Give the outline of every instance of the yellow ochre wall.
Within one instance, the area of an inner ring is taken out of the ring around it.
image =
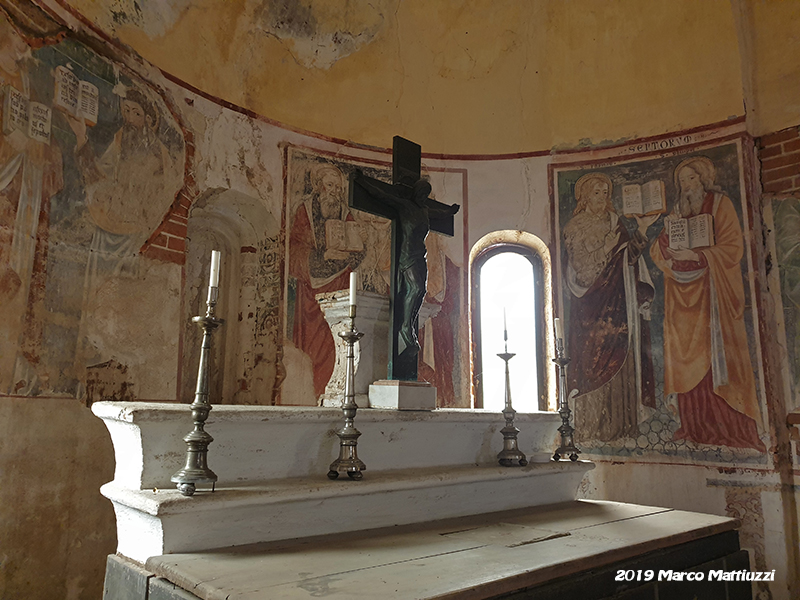
[[[788,17],[800,9],[800,3],[742,2],[735,0],[528,0],[373,0],[176,0],[167,8],[119,0],[111,13],[108,1],[68,0],[75,10],[168,73],[200,89],[288,125],[329,136],[385,147],[393,135],[401,134],[420,142],[428,152],[494,154],[569,147],[660,134],[726,120],[744,114],[743,79],[750,71],[740,58],[739,31],[754,39],[756,62],[770,62],[770,68],[757,77],[761,106],[775,114],[764,123],[771,131],[798,121],[786,112],[782,82],[787,72],[797,72],[798,53],[782,53],[770,45],[773,27],[795,36]],[[749,31],[752,23],[769,31]]]

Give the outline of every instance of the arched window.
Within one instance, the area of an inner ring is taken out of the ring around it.
[[[549,285],[544,272],[550,273],[539,249],[527,244],[502,241],[502,232],[496,232],[488,244],[479,242],[474,250],[471,270],[472,280],[472,312],[473,390],[475,407],[501,412],[504,405],[505,379],[505,362],[497,355],[505,350],[504,330],[507,330],[507,351],[515,355],[509,362],[512,401],[515,409],[521,413],[550,409],[548,386],[550,378],[547,371],[552,366],[549,360],[548,343],[551,339],[549,320],[550,308],[546,300]],[[516,240],[522,232],[514,232]]]

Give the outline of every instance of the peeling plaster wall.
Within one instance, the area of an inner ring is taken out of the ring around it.
[[[54,108],[47,168],[62,175],[44,195],[30,252],[32,284],[23,292],[2,286],[5,311],[15,310],[19,318],[6,320],[2,337],[0,409],[4,428],[0,470],[9,477],[1,492],[0,535],[6,541],[0,568],[0,597],[91,599],[100,595],[105,554],[114,553],[114,518],[110,503],[99,494],[99,486],[112,478],[113,456],[109,437],[87,406],[103,399],[187,401],[194,391],[200,337],[188,318],[203,311],[210,248],[224,248],[220,313],[228,321],[215,338],[213,402],[315,405],[309,358],[286,337],[287,249],[292,214],[287,214],[286,159],[290,147],[318,161],[363,167],[385,177],[391,164],[385,151],[364,149],[296,133],[189,91],[79,29],[40,49],[0,47],[0,62],[18,66],[33,84],[12,83],[53,109],[54,67],[70,64],[81,77],[97,82],[101,98],[98,124],[86,133],[96,158],[108,155],[124,126],[122,90],[141,89],[152,112],[148,147],[155,148],[163,167],[177,167],[179,186],[162,182],[161,172],[137,173],[138,163],[116,162],[116,173],[131,182],[106,204],[116,208],[115,218],[126,222],[146,214],[141,231],[113,236],[92,204],[99,193],[80,160],[78,134],[63,113]],[[548,241],[546,156],[511,161],[429,160],[424,166],[439,201],[462,204],[454,238],[431,242],[430,255],[439,261],[430,269],[441,298],[457,298],[441,319],[465,325],[467,250],[491,228],[525,228]],[[4,285],[19,278],[17,263],[8,258],[21,237],[15,224],[28,202],[13,181],[2,189],[1,267]],[[452,337],[452,347],[445,354],[460,378],[452,382],[451,406],[470,406],[466,326],[457,332],[440,329]],[[16,134],[0,136],[0,150],[14,157]],[[467,220],[469,190],[477,194],[477,216]],[[34,157],[41,147],[26,141],[24,148]],[[135,184],[158,184],[139,195]],[[115,242],[125,242],[121,255],[115,254]]]
[[[729,0],[660,0],[643,3],[638,0],[508,1],[472,0],[468,2],[313,0],[256,0],[180,2],[167,9],[143,8],[153,3],[69,1],[69,6],[170,74],[206,92],[297,128],[385,148],[396,133],[420,142],[427,151],[457,153],[507,153],[652,135],[724,120],[743,113],[742,79],[736,30]],[[765,3],[762,12],[770,13],[773,3]],[[783,53],[782,64],[794,60]]]
[[[186,319],[202,308],[210,245],[226,244],[223,278],[226,326],[217,337],[217,364],[224,374],[215,383],[220,402],[314,404],[310,359],[286,337],[288,280],[287,152],[294,147],[323,162],[387,170],[388,155],[380,149],[397,131],[422,142],[426,149],[486,152],[539,148],[664,132],[720,120],[741,113],[739,68],[728,2],[670,3],[623,21],[613,17],[633,12],[633,3],[591,3],[576,14],[557,3],[500,3],[491,12],[424,9],[416,3],[377,3],[351,14],[326,12],[327,3],[215,3],[224,13],[199,11],[203,3],[171,3],[169,7],[120,0],[112,6],[73,4],[167,71],[203,89],[202,95],[162,76],[154,67],[126,54],[62,14],[78,31],[56,47],[78,49],[92,65],[104,65],[145,87],[171,133],[161,130],[181,165],[182,187],[161,207],[160,222],[133,254],[133,270],[113,274],[86,299],[87,256],[92,249],[92,217],[84,212],[85,190],[74,162],[75,133],[57,116],[52,139],[66,182],[50,199],[55,209],[40,216],[38,256],[43,300],[31,295],[31,321],[49,332],[36,384],[0,394],[0,472],[11,476],[0,492],[0,538],[11,542],[1,549],[0,597],[98,598],[105,555],[114,551],[114,523],[110,504],[96,490],[112,477],[113,457],[109,437],[84,404],[93,399],[187,400],[195,378],[197,339]],[[640,460],[608,460],[584,482],[584,496],[671,506],[744,517],[744,542],[765,565],[791,575],[786,496],[797,482],[767,469],[754,475],[740,466],[694,459],[688,464],[664,464],[657,455]],[[469,213],[457,238],[441,242],[441,255],[465,276],[469,249],[491,231],[521,229],[554,246],[549,166],[575,156],[543,154],[508,158],[481,156],[425,159],[424,163],[439,201],[460,203]],[[292,125],[379,146],[371,149],[295,132],[204,94],[216,95]],[[673,26],[680,57],[652,43],[652,31],[670,32]],[[45,89],[52,89],[45,49],[33,51]],[[468,366],[468,341],[463,337],[453,346],[461,370]],[[88,340],[97,362],[81,362],[79,340]],[[469,405],[468,388],[456,386],[455,397],[460,406]],[[35,326],[21,338],[21,346],[37,338]],[[469,101],[456,107],[446,103],[453,94]],[[518,77],[524,64],[540,79]],[[617,55],[627,62],[625,68],[608,66]],[[600,52],[594,31],[608,37]],[[658,62],[666,54],[684,68]],[[109,138],[119,119],[104,123]],[[616,77],[622,72],[635,74],[626,84]],[[756,274],[763,271],[763,255],[757,254]],[[117,115],[109,101],[100,114]],[[5,335],[2,350],[18,345]],[[774,363],[769,368],[779,375],[785,365]],[[347,29],[350,37],[341,41],[335,33]],[[445,24],[463,24],[464,34]],[[287,372],[307,374],[287,381]],[[788,597],[776,586],[773,598]],[[558,37],[574,26],[574,37]],[[12,52],[3,45],[0,60]],[[467,41],[478,31],[480,43]]]

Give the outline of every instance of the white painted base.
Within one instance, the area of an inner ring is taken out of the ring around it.
[[[363,408],[368,406],[367,392],[370,383],[387,375],[389,322],[390,317],[388,297],[368,292],[359,291],[357,295],[358,303],[356,319],[356,328],[365,335],[354,346],[354,389],[358,406]],[[350,328],[349,308],[349,290],[318,294],[316,298],[333,335],[336,349],[336,358],[334,370],[324,392],[319,399],[320,406],[341,408],[344,391],[346,374],[347,345],[338,334]]]
[[[152,403],[101,403],[94,403],[91,410],[104,421],[111,434],[117,462],[114,480],[100,489],[113,503],[117,517],[118,553],[143,563],[150,556],[391,526],[575,500],[581,477],[594,466],[587,462],[532,463],[523,468],[499,468],[496,456],[502,446],[503,417],[500,413],[451,409],[427,411],[360,409],[354,422],[362,434],[358,442],[358,456],[368,465],[362,481],[353,481],[343,474],[334,482],[325,477],[340,448],[335,431],[344,424],[340,409],[282,407],[214,406],[205,428],[214,438],[208,449],[208,466],[220,477],[214,494],[205,485],[192,497],[182,497],[169,478],[185,464],[186,446],[182,438],[192,429],[191,411],[187,405]],[[527,455],[544,458],[554,450],[560,416],[554,413],[517,414],[520,447]]]
[[[369,402],[371,407],[378,408],[400,410],[436,410],[436,388],[427,382],[415,382],[388,380],[380,380],[369,386]]]
[[[343,475],[336,481],[320,478],[276,481],[256,486],[217,488],[217,492],[199,491],[192,497],[184,497],[174,489],[130,490],[111,482],[101,488],[101,493],[113,502],[117,518],[119,554],[143,563],[151,556],[370,529],[573,501],[580,481],[593,464],[581,461],[538,464],[522,468],[484,467],[467,467],[448,469],[423,469],[373,473],[367,470],[362,481],[352,481]]]

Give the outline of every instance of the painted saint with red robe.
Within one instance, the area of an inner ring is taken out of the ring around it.
[[[312,359],[314,392],[318,398],[323,393],[335,367],[335,344],[333,336],[316,299],[317,294],[347,289],[349,285],[349,274],[359,266],[367,254],[358,227],[344,200],[344,181],[341,171],[333,164],[320,164],[311,174],[311,191],[296,210],[291,227],[289,246],[289,274],[294,282],[294,309],[291,314],[293,343]]]
[[[651,257],[664,274],[665,313],[664,318],[664,393],[677,395],[681,425],[674,438],[692,440],[699,443],[766,450],[757,430],[761,420],[744,320],[745,296],[740,263],[744,252],[742,229],[732,201],[715,185],[716,171],[712,160],[699,156],[683,160],[675,170],[674,176],[679,195],[674,212],[667,218],[687,218],[706,213],[713,217],[714,245],[689,249],[671,249],[666,231],[651,248]]]

